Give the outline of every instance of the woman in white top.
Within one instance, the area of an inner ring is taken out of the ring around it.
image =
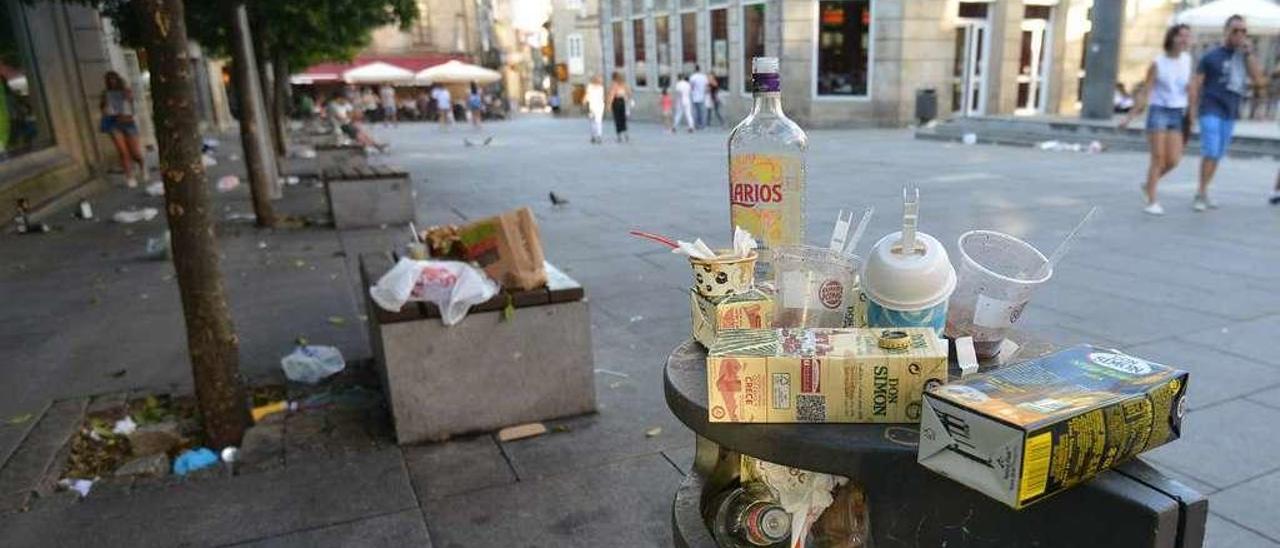
[[[1175,168],[1180,161],[1186,139],[1191,129],[1190,122],[1196,119],[1195,87],[1191,85],[1193,73],[1192,60],[1188,52],[1191,36],[1188,25],[1179,24],[1168,28],[1163,41],[1164,53],[1156,58],[1148,69],[1142,93],[1137,94],[1138,104],[1121,122],[1121,127],[1126,127],[1145,106],[1148,110],[1146,129],[1150,145],[1150,161],[1146,181],[1142,186],[1145,199],[1144,212],[1153,215],[1164,215],[1164,210],[1157,200],[1156,190],[1159,179]]]
[[[133,188],[137,186],[132,164],[136,162],[141,178],[145,181],[148,175],[139,138],[139,132],[135,119],[134,93],[116,71],[107,71],[104,76],[104,88],[100,100],[101,119],[100,124],[100,131],[110,136],[117,151],[125,179],[126,186]]]
[[[605,91],[603,85],[603,80],[601,76],[595,75],[590,80],[586,88],[585,99],[591,124],[591,143],[596,144],[602,143],[602,123],[605,107]]]

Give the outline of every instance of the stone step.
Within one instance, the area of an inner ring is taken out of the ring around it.
[[[0,467],[0,514],[27,509],[33,496],[51,494],[54,490],[54,484],[67,455],[68,442],[81,426],[90,398],[76,398],[53,402],[38,419],[11,455]]]
[[[953,119],[930,128],[917,129],[915,135],[916,139],[952,141],[959,140],[967,133],[974,133],[979,143],[1021,146],[1035,146],[1044,141],[1057,140],[1062,142],[1087,144],[1096,140],[1110,150],[1147,151],[1147,140],[1139,121],[1135,121],[1136,126],[1125,129],[1110,125],[1089,122],[1057,121],[1038,119],[983,118],[983,117]],[[1227,155],[1234,157],[1265,157],[1280,156],[1280,140],[1265,137],[1247,136],[1238,136],[1233,139]],[[1198,135],[1193,134],[1187,149],[1188,154],[1197,154],[1199,149]]]

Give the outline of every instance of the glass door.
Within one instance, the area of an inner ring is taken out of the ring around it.
[[[1014,114],[1026,115],[1043,114],[1045,110],[1049,73],[1049,61],[1052,48],[1050,29],[1051,6],[1026,6],[1023,22],[1021,24],[1021,39],[1019,73],[1016,80],[1017,107]]]
[[[952,101],[952,111],[959,115],[966,116],[982,115],[985,111],[985,87],[986,49],[988,37],[988,26],[985,20],[962,20],[956,30],[953,72]]]

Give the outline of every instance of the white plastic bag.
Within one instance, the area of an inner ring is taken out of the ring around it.
[[[330,346],[300,345],[292,352],[281,359],[281,364],[287,378],[292,381],[310,384],[314,384],[325,378],[342,371],[345,367],[345,362],[338,348]]]
[[[451,261],[419,261],[403,258],[370,288],[370,296],[382,308],[389,311],[399,311],[407,301],[422,301],[433,302],[439,307],[443,324],[451,326],[462,320],[472,305],[484,302],[493,297],[498,291],[498,286],[480,270],[466,263]]]

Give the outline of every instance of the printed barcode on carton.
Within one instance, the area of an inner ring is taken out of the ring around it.
[[[1052,448],[1052,432],[1044,432],[1027,438],[1025,444],[1019,494],[1019,501],[1024,502],[1031,498],[1043,494],[1046,489],[1050,467]]]
[[[799,394],[795,396],[796,404],[796,420],[802,422],[826,422],[826,415],[825,397],[821,395]]]

